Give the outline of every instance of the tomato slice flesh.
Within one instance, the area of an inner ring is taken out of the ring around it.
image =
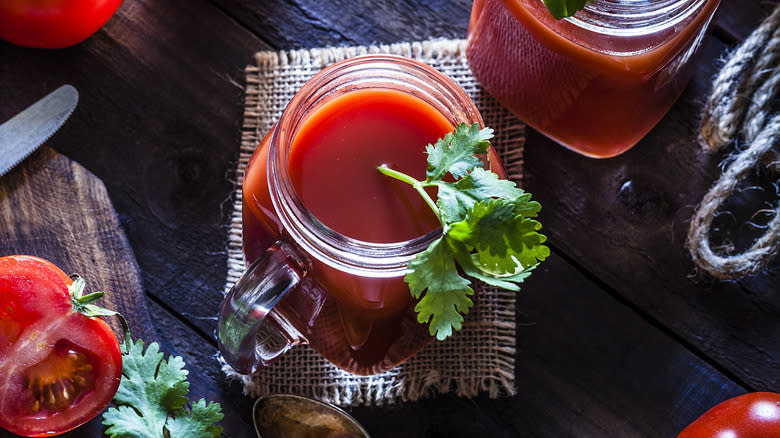
[[[39,436],[59,434],[77,427],[95,416],[104,409],[117,390],[121,377],[122,359],[117,340],[110,328],[105,322],[72,312],[62,318],[42,320],[28,327],[20,338],[26,341],[16,343],[9,353],[12,360],[0,361],[0,426],[20,435]],[[68,389],[67,397],[62,392],[68,379],[73,386],[73,393]]]
[[[26,369],[24,373],[26,389],[31,393],[33,400],[29,407],[32,414],[41,414],[47,416],[65,409],[78,402],[79,398],[90,391],[94,390],[95,378],[93,374],[94,367],[92,355],[66,340],[60,339],[55,345],[51,354],[44,360]]]
[[[4,351],[17,340],[24,328],[47,315],[56,314],[67,314],[71,309],[71,304],[68,289],[71,279],[60,270],[44,260],[27,256],[11,256],[0,258],[0,352]]]

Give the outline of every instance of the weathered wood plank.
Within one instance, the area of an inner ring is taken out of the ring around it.
[[[682,98],[649,136],[624,155],[608,160],[592,160],[577,156],[537,134],[529,139],[526,151],[527,187],[544,206],[542,218],[554,247],[571,257],[648,316],[678,335],[693,347],[753,389],[768,390],[780,388],[780,327],[777,310],[780,299],[772,275],[776,279],[780,261],[774,260],[766,273],[738,282],[716,281],[696,270],[685,246],[686,235],[695,206],[720,173],[718,165],[723,156],[710,156],[697,147],[698,116],[704,97],[708,94],[717,56],[726,48],[716,40],[710,40],[696,76]]]
[[[285,50],[303,48],[417,41],[433,38],[464,38],[472,4],[471,0],[455,0],[451,1],[435,0],[422,2],[411,0],[388,2],[358,2],[347,0],[339,0],[324,2],[313,0],[252,1],[248,0],[211,0],[226,10],[242,24],[253,31],[272,47]]]
[[[44,145],[0,179],[0,256],[19,254],[37,256],[52,262],[67,274],[79,274],[85,279],[87,292],[102,291],[106,293],[98,304],[123,314],[139,335],[154,340],[156,333],[149,318],[136,260],[121,227],[103,182],[85,168]],[[116,318],[106,318],[120,340],[124,331]]]
[[[724,399],[744,391],[671,338],[652,326],[623,303],[604,293],[601,287],[560,257],[553,255],[528,280],[518,298],[517,309],[526,322],[517,329],[516,369],[518,396],[492,400],[484,396],[472,401],[452,396],[437,397],[433,400],[378,409],[356,408],[351,411],[368,429],[373,437],[475,436],[506,437],[672,437],[711,406]]]

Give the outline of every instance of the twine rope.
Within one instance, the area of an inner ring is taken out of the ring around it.
[[[688,235],[688,244],[693,260],[703,269],[719,279],[734,279],[760,271],[780,249],[780,202],[776,207],[763,235],[754,241],[751,247],[741,253],[730,255],[716,254],[710,246],[709,235],[713,219],[722,203],[731,196],[741,180],[756,168],[764,156],[769,156],[767,165],[777,178],[780,173],[780,160],[774,147],[780,133],[780,113],[772,113],[780,90],[780,4],[774,11],[729,57],[714,81],[712,92],[703,112],[702,121],[702,147],[709,152],[717,152],[734,143],[741,142],[748,146],[744,150],[730,154],[729,163],[721,176],[702,199],[692,219]]]

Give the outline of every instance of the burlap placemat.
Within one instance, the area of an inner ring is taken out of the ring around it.
[[[485,391],[492,398],[515,394],[514,370],[516,316],[515,311],[516,293],[477,284],[478,297],[461,330],[444,342],[435,341],[421,352],[400,366],[381,374],[367,377],[351,375],[330,364],[308,346],[295,347],[271,366],[251,376],[237,374],[229,365],[222,368],[227,375],[242,380],[246,394],[255,397],[271,393],[292,393],[311,397],[339,405],[379,405],[401,401],[411,401],[436,393],[454,392],[468,398]],[[278,119],[287,103],[309,78],[326,66],[349,57],[370,53],[388,53],[405,56],[427,63],[457,81],[475,102],[488,126],[495,130],[494,146],[502,158],[509,176],[520,184],[522,178],[525,125],[507,111],[481,89],[469,70],[466,58],[464,40],[433,40],[420,42],[366,47],[346,47],[274,52],[260,52],[255,55],[255,64],[246,67],[246,88],[245,107],[229,243],[228,273],[225,294],[245,269],[241,248],[241,182],[247,162],[260,141]]]

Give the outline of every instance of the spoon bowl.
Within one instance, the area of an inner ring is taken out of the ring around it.
[[[340,408],[317,400],[290,394],[274,394],[259,398],[253,405],[253,421],[258,437],[263,438],[279,438],[290,437],[313,438],[370,438],[366,430],[352,417]]]

